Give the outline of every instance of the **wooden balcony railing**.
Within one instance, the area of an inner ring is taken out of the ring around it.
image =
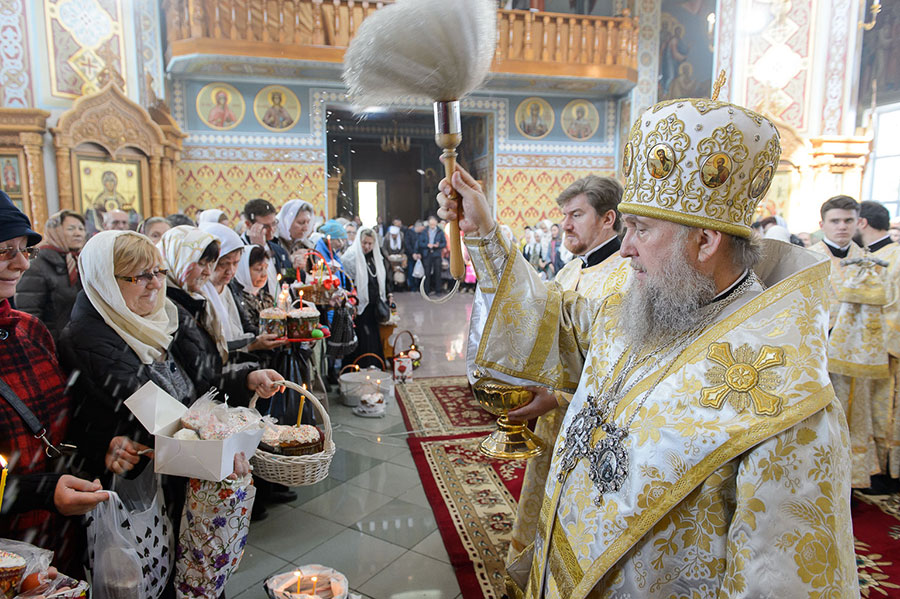
[[[200,54],[265,57],[331,62],[341,62],[348,44],[365,18],[393,0],[163,0],[168,32],[168,54],[170,59]],[[637,19],[600,17],[513,10],[498,10],[498,47],[492,71],[496,73],[548,75],[636,80],[637,56]]]

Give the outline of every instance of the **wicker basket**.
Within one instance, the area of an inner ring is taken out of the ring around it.
[[[311,402],[321,416],[324,432],[324,448],[322,452],[308,455],[294,456],[277,455],[258,449],[250,461],[253,466],[254,475],[270,482],[282,484],[289,487],[312,485],[321,481],[327,477],[336,449],[332,439],[332,427],[329,415],[317,398],[306,389],[290,381],[283,381],[285,386],[299,393]],[[250,407],[255,407],[257,397],[255,394],[250,403]]]

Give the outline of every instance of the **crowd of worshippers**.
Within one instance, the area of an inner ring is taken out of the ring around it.
[[[367,353],[384,356],[379,326],[392,316],[391,290],[417,289],[423,277],[433,294],[444,289],[428,277],[440,278],[447,245],[445,235],[435,217],[407,228],[398,223],[363,228],[357,219],[318,220],[310,203],[292,199],[279,208],[264,199],[253,199],[244,206],[239,223],[229,221],[223,210],[204,210],[194,221],[181,214],[132,223],[127,214],[110,211],[101,220],[108,228],[88,233],[84,215],[61,210],[46,222],[42,236],[5,194],[0,194],[0,378],[8,386],[0,403],[0,454],[11,458],[0,523],[0,538],[23,539],[56,552],[54,564],[66,573],[80,573],[88,543],[79,518],[106,500],[114,476],[138,478],[149,463],[152,437],[123,403],[149,380],[188,407],[213,386],[226,396],[229,406],[247,406],[255,393],[259,398],[256,409],[282,423],[316,423],[309,401],[300,413],[300,395],[277,384],[284,379],[308,385],[335,386],[340,368]],[[303,283],[326,269],[339,279],[341,285],[319,309],[321,322],[331,333],[325,343],[294,343],[260,328],[260,314],[287,292],[289,303],[299,299],[295,281]],[[256,489],[249,520],[266,519],[268,505],[296,500],[293,490],[251,476],[247,456],[236,456],[233,475],[221,483],[203,482],[204,497],[226,496],[229,488],[242,484]],[[183,507],[202,482],[163,475],[161,484],[166,508],[172,519],[180,557],[189,560],[202,535],[191,534],[196,520],[182,520]],[[54,460],[7,397],[11,391],[43,426],[48,444],[77,447],[71,454]],[[210,575],[205,587],[220,597],[226,577]],[[171,577],[166,596],[174,596],[177,576]],[[223,516],[233,509],[222,499]]]
[[[334,384],[337,368],[364,353],[382,354],[378,325],[391,291],[422,289],[434,295],[448,290],[446,224],[433,216],[405,228],[400,221],[364,228],[356,217],[318,222],[313,206],[301,200],[289,200],[279,209],[261,198],[246,203],[238,223],[216,208],[199,213],[196,223],[183,215],[146,219],[133,230],[127,214],[106,213],[107,228],[88,237],[83,216],[66,210],[51,216],[40,236],[7,196],[0,194],[0,378],[46,427],[46,439],[56,447],[65,442],[78,448],[74,455],[53,461],[9,402],[0,402],[1,454],[13,457],[0,519],[0,537],[25,539],[56,551],[56,566],[78,573],[87,543],[77,518],[105,500],[112,475],[135,476],[149,463],[145,453],[153,440],[122,403],[149,380],[188,406],[211,386],[226,392],[233,405],[246,405],[253,394],[261,396],[260,408],[286,422],[298,417],[277,382],[286,377],[312,385],[318,373]],[[821,230],[812,235],[790,234],[779,216],[763,219],[753,225],[754,235],[808,247],[832,257],[832,278],[839,277],[845,260],[881,255],[893,265],[898,231],[883,205],[836,195],[821,207]],[[607,228],[598,209],[595,231],[580,222],[580,214],[595,210],[581,197],[594,192],[615,209],[623,190],[616,180],[591,176],[576,182],[560,196],[561,224],[542,220],[518,241],[504,224],[498,230],[549,281],[574,257],[592,265],[590,256],[616,236],[617,218]],[[336,294],[322,314],[323,323],[337,327],[340,320],[354,330],[354,344],[336,350],[293,344],[259,329],[259,313],[274,305],[283,281],[306,277],[309,265],[320,258],[341,277],[344,292]],[[898,491],[900,434],[872,413],[850,419],[854,487],[879,492]],[[848,409],[866,410],[862,395],[895,405],[890,377],[855,385],[854,373],[836,368],[831,374],[836,393]],[[297,495],[287,488],[256,479],[252,521],[267,517],[266,505],[294,500]],[[190,539],[179,519],[187,490],[184,478],[163,477],[162,490],[179,539]],[[247,459],[238,455],[231,479],[210,485],[213,497],[219,487],[250,482]],[[898,355],[884,353],[885,372],[896,370]],[[475,283],[467,255],[466,285]],[[835,327],[840,308],[834,305],[830,327]],[[346,300],[355,294],[355,305],[349,310]]]

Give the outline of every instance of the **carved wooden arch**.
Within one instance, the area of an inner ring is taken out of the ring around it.
[[[75,169],[75,148],[88,143],[101,147],[112,160],[119,160],[130,150],[136,150],[145,156],[149,164],[149,176],[150,214],[142,208],[145,217],[153,215],[164,215],[167,206],[174,206],[173,190],[162,182],[162,170],[171,171],[174,154],[171,150],[172,141],[153,119],[148,111],[128,98],[115,83],[110,83],[95,94],[82,97],[76,101],[73,107],[61,116],[56,127],[51,129],[56,153],[60,208],[80,211],[80,206],[75,203],[76,178],[78,174]]]

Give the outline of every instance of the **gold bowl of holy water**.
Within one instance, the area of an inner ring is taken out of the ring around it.
[[[541,455],[546,449],[546,444],[522,423],[510,421],[507,417],[508,412],[523,406],[531,401],[533,393],[523,387],[509,384],[492,378],[482,378],[473,385],[473,392],[480,405],[488,412],[499,417],[497,421],[497,429],[481,442],[480,451],[488,457],[506,459],[526,459]]]

